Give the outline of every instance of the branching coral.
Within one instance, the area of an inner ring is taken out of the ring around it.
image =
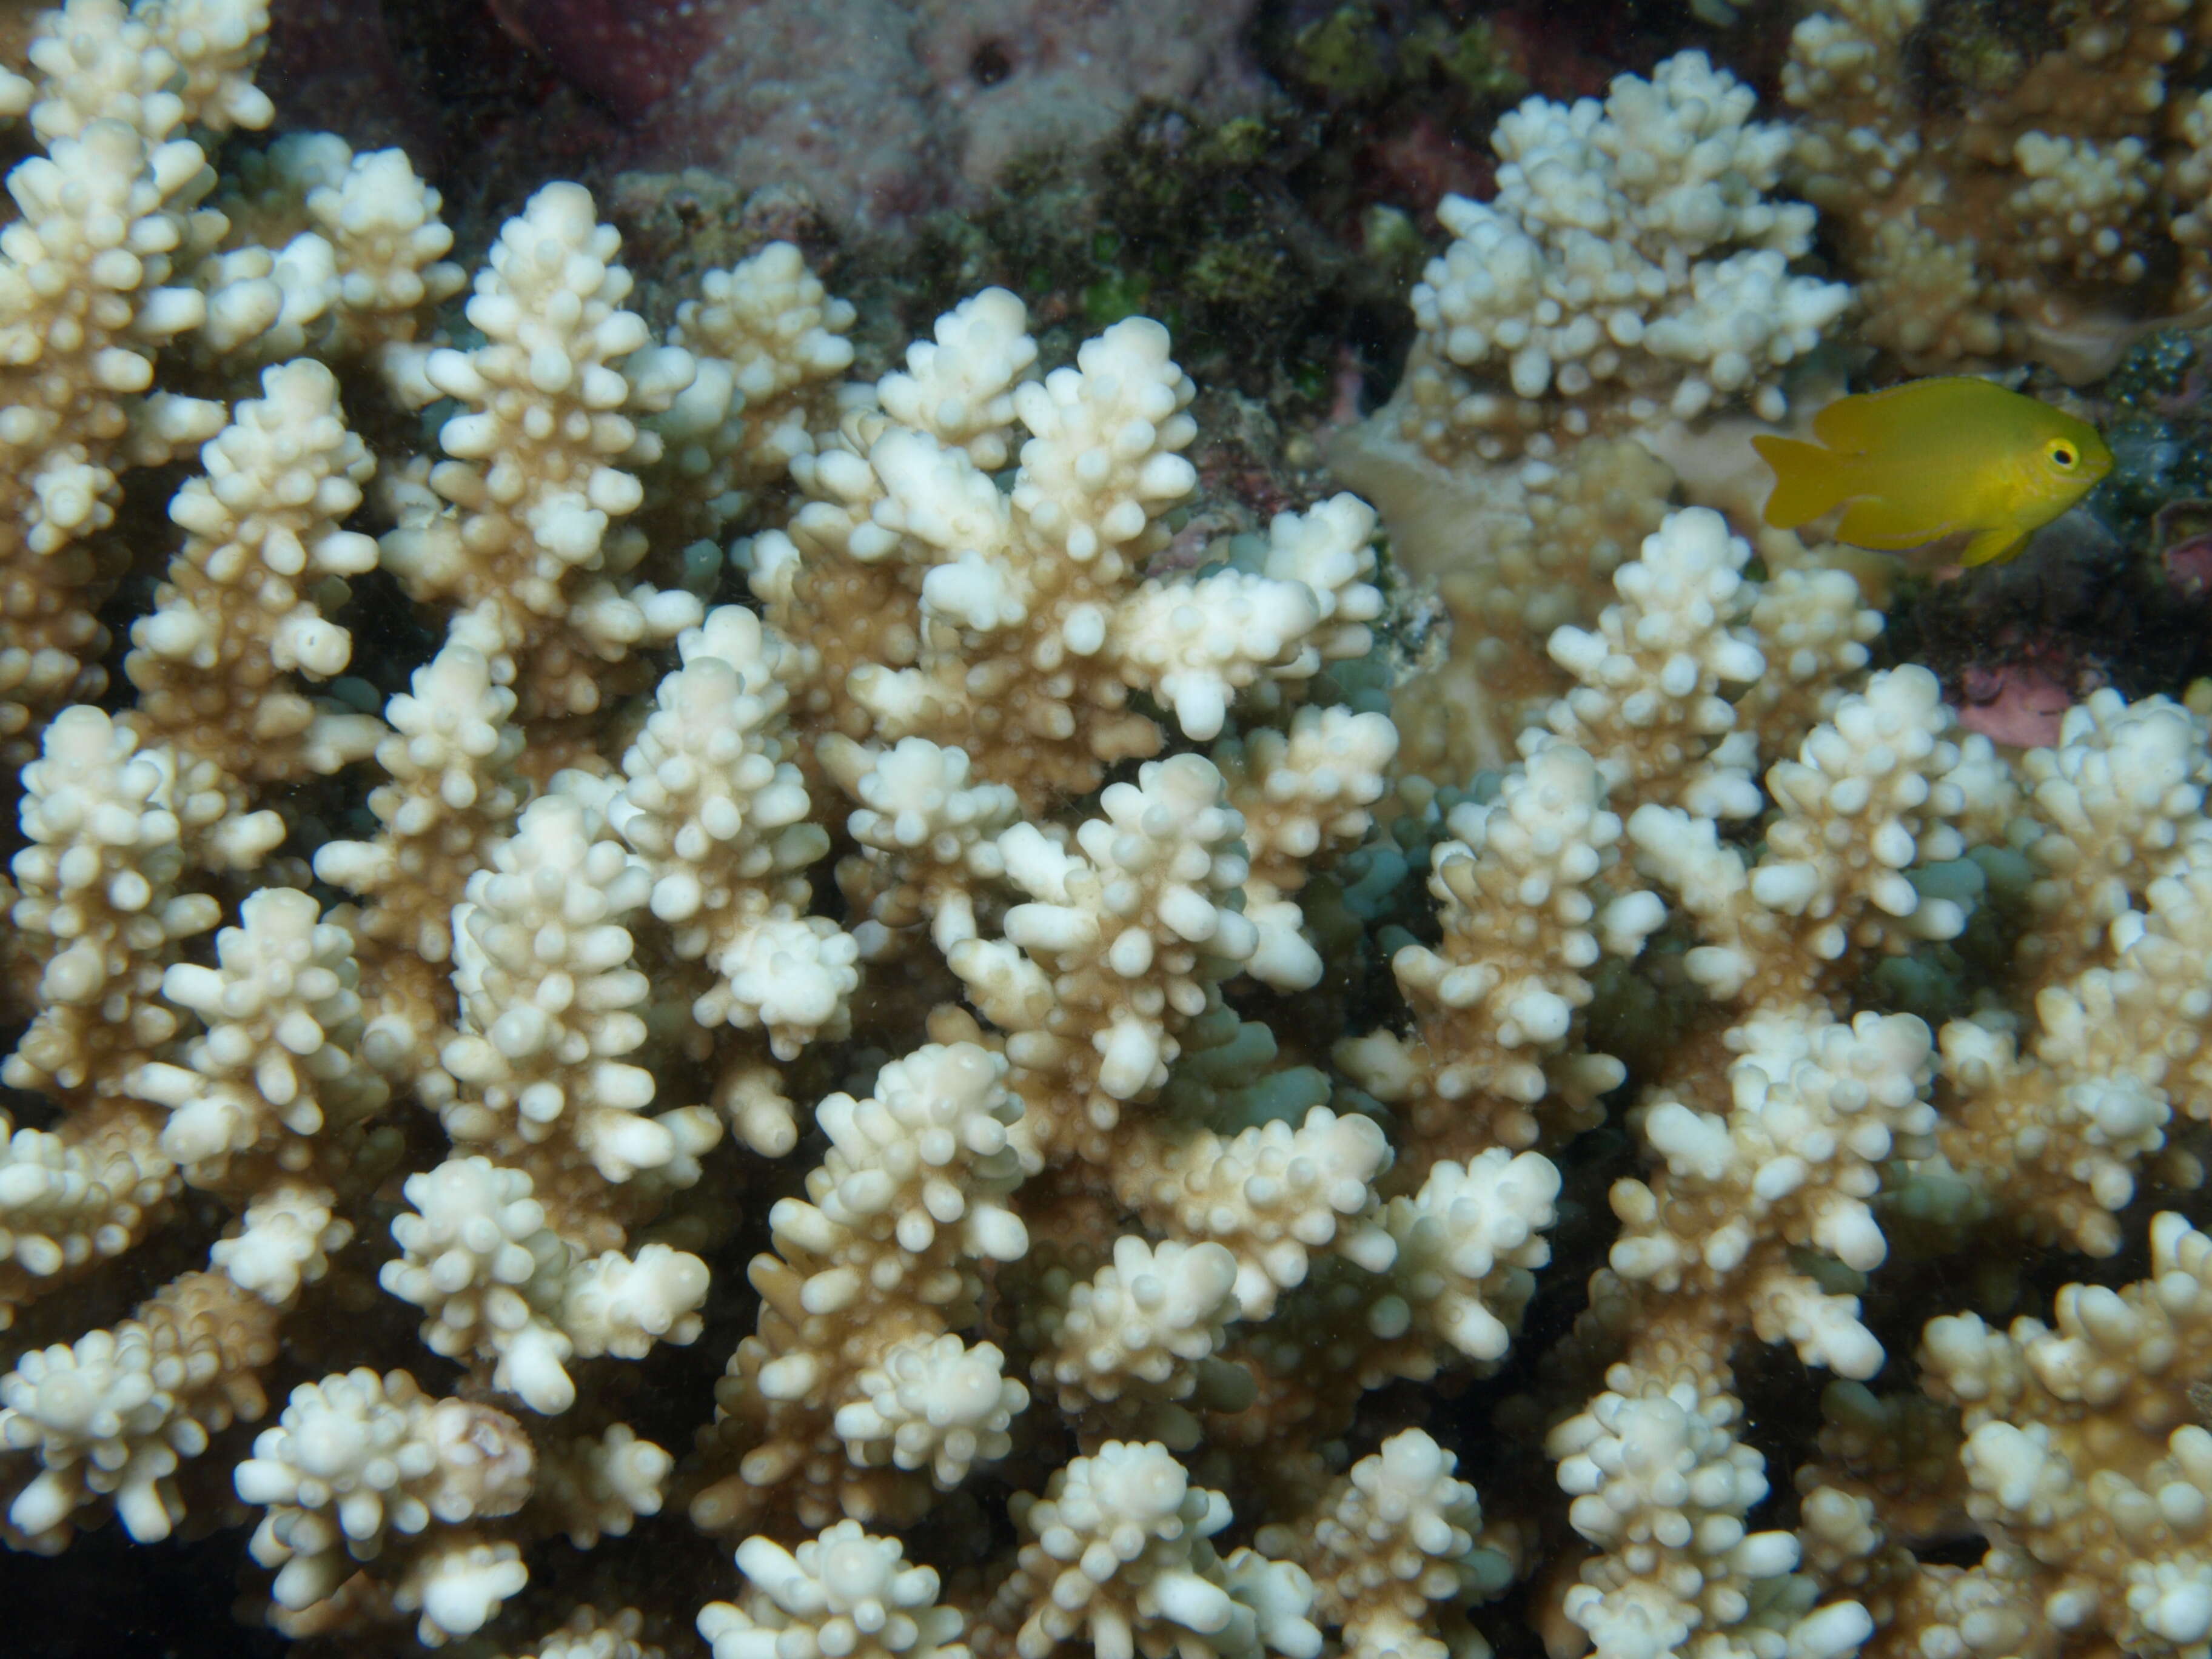
[[[1471,453],[1486,459],[1553,450],[1586,434],[1698,416],[1717,402],[1749,398],[1771,419],[1784,410],[1777,372],[1809,350],[1850,301],[1847,288],[1789,274],[1788,264],[1809,248],[1814,213],[1802,204],[1769,201],[1792,145],[1787,127],[1747,122],[1755,94],[1698,53],[1686,53],[1658,65],[1650,79],[1619,77],[1603,105],[1585,99],[1568,107],[1533,97],[1501,122],[1492,141],[1500,159],[1498,199],[1486,204],[1449,196],[1437,212],[1456,239],[1413,293],[1421,343],[1395,405],[1405,433],[1434,454]]]
[[[1191,383],[1169,356],[1167,332],[1148,319],[1129,319],[1084,346],[1076,366],[1026,380],[1036,351],[1019,301],[997,289],[967,301],[875,389],[878,408],[848,416],[833,441],[793,466],[809,497],[784,532],[757,538],[744,556],[770,623],[820,653],[798,679],[802,716],[855,740],[890,744],[917,736],[965,750],[980,779],[1012,787],[1030,808],[1096,787],[1106,763],[1158,753],[1164,734],[1127,703],[1138,690],[1170,708],[1183,734],[1204,741],[1219,734],[1236,693],[1259,682],[1308,679],[1326,660],[1362,654],[1381,599],[1371,585],[1373,514],[1351,496],[1275,520],[1263,569],[1139,580],[1145,560],[1167,542],[1158,519],[1193,489]],[[1010,493],[987,476],[1015,453],[1014,422],[1028,430]],[[825,629],[831,617],[862,623]]]
[[[2165,145],[2169,84],[2201,52],[2207,21],[2194,0],[2106,0],[2012,21],[1981,7],[1934,8],[1919,0],[1847,0],[1808,15],[1796,27],[1783,92],[1804,115],[1793,173],[1843,249],[1866,311],[1866,337],[1918,373],[2062,349],[2113,307],[2154,308],[2142,291],[2176,264],[2165,243],[2169,190],[2183,210],[2172,222],[2172,239],[2183,244],[2181,304],[2202,301],[2201,161]],[[2193,143],[2203,123],[2184,110],[2174,131]]]
[[[1011,293],[975,295],[872,383],[847,383],[857,317],[782,243],[705,277],[658,337],[588,194],[549,185],[504,226],[462,303],[435,198],[399,158],[296,134],[214,176],[198,138],[266,118],[248,76],[264,20],[248,0],[74,0],[0,95],[31,123],[0,255],[0,445],[10,446],[0,666],[18,780],[4,1000],[21,1022],[0,1170],[0,1536],[46,1553],[109,1516],[142,1545],[254,1513],[248,1602],[310,1652],[453,1642],[554,1659],[895,1656],[1228,1659],[1469,1654],[1514,1618],[1610,1659],[2197,1651],[2204,1640],[2203,1238],[2175,1213],[2149,1224],[2150,1278],[1993,1331],[2007,1287],[1958,1264],[1997,1243],[2125,1257],[2147,1208],[2201,1176],[2212,883],[2205,723],[2183,705],[2100,692],[2024,757],[1956,735],[1932,674],[1869,662],[1880,623],[1851,577],[1668,498],[1675,475],[1636,444],[1741,393],[1765,410],[1844,296],[1790,267],[1812,226],[1774,191],[1789,135],[1750,123],[1745,88],[1689,57],[1570,110],[1533,102],[1505,124],[1498,203],[1448,210],[1462,240],[1418,303],[1425,338],[1372,471],[1403,482],[1455,628],[1452,672],[1382,706],[1415,619],[1386,612],[1374,511],[1337,495],[1190,561],[1200,404],[1159,324],[1127,318],[1055,362]],[[2088,152],[2021,132],[2023,243],[2130,196],[2131,155],[2069,195]],[[131,628],[108,698],[96,612]],[[1826,1429],[1783,1397],[1830,1371]],[[1568,1262],[1599,1263],[1574,1328]],[[1761,1508],[1793,1459],[1797,1511]]]

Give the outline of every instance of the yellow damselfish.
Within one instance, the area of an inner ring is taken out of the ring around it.
[[[2065,512],[2112,470],[2112,454],[2094,427],[2046,404],[1975,377],[1938,377],[1838,400],[1814,416],[1814,444],[1766,435],[1752,441],[1778,477],[1763,514],[1770,526],[1791,529],[1843,505],[1838,538],[1849,544],[1887,551],[1904,551],[1966,534],[1960,564],[1977,565],[2013,557],[2033,532]]]

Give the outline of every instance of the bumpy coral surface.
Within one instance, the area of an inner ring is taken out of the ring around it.
[[[1771,201],[1792,146],[1788,127],[1749,122],[1754,93],[1697,53],[1662,63],[1650,78],[1620,76],[1603,104],[1585,98],[1569,107],[1534,97],[1501,122],[1492,141],[1500,160],[1498,198],[1486,204],[1448,196],[1437,214],[1455,240],[1413,291],[1421,348],[1398,400],[1407,433],[1431,451],[1465,449],[1492,460],[1528,447],[1540,454],[1595,431],[1697,416],[1718,401],[1751,398],[1771,419],[1783,412],[1778,371],[1809,350],[1850,301],[1848,289],[1789,272],[1809,246],[1815,214],[1802,202]]]
[[[2118,302],[2137,314],[2155,312],[2160,292],[2178,309],[2201,304],[2207,295],[2203,219],[2206,119],[2201,102],[2184,91],[2212,21],[2195,0],[2100,0],[2025,27],[1975,7],[1945,10],[1920,0],[1849,0],[1817,9],[1796,25],[1783,81],[1785,100],[1803,114],[1791,171],[1843,246],[1866,309],[1866,337],[1919,373],[1993,362],[2023,350],[2094,379],[2098,335]]]
[[[2200,705],[2100,691],[2025,754],[1961,731],[1925,668],[1874,659],[1882,620],[1851,574],[1672,491],[1729,403],[1767,414],[1849,295],[1803,267],[1814,210],[1787,196],[1795,138],[1701,57],[1506,118],[1498,199],[1446,208],[1455,241],[1412,297],[1420,341],[1404,401],[1342,453],[1383,496],[1292,501],[1258,534],[1206,544],[1200,393],[1161,322],[1127,316],[1062,349],[1007,289],[969,295],[872,380],[864,317],[780,241],[650,307],[589,191],[548,182],[459,270],[434,193],[400,157],[311,135],[212,147],[266,124],[258,0],[78,0],[42,21],[0,107],[27,118],[0,283],[0,726],[14,781],[0,1001],[18,1029],[0,1073],[0,1540],[46,1555],[109,1522],[137,1548],[233,1535],[245,1612],[315,1653],[754,1659],[1436,1659],[1499,1650],[1696,1659],[2201,1657],[2210,1637],[2212,1260],[2196,1194],[2212,1120],[2212,747]],[[2125,247],[2065,252],[2073,218],[2135,212],[2129,135],[2009,131],[2021,245],[2087,283]],[[2182,50],[2090,8],[2138,94]],[[1793,96],[1815,59],[1867,70],[1816,18],[1800,28]],[[1102,6],[1054,36],[1100,50],[1133,13]],[[1419,676],[1422,579],[1455,636]]]

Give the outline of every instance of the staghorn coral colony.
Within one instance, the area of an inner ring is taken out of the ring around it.
[[[262,0],[77,0],[40,18],[0,101],[22,133],[0,258],[0,732],[11,778],[0,1199],[0,1537],[47,1556],[102,1526],[147,1549],[241,1537],[240,1612],[314,1653],[758,1659],[1322,1658],[2201,1657],[2212,1640],[2212,1243],[2199,1191],[2212,1116],[2212,699],[2095,691],[2031,749],[1964,728],[1927,667],[1883,657],[1883,596],[1839,550],[1759,530],[1716,449],[1819,397],[1820,355],[1858,337],[1911,366],[2003,363],[2155,271],[2179,307],[2199,295],[2207,94],[2182,94],[2208,21],[2189,0],[2089,0],[2048,40],[1854,2],[1797,21],[1781,88],[1800,124],[1756,120],[1753,90],[1693,52],[1571,105],[1533,96],[1498,125],[1495,198],[1446,200],[1397,395],[1334,444],[1339,492],[1194,550],[1195,389],[1159,322],[1126,317],[1049,362],[1023,299],[985,287],[868,377],[848,305],[782,240],[700,277],[657,329],[588,191],[546,183],[464,270],[434,191],[401,155],[305,132],[216,155],[225,134],[267,127]]]

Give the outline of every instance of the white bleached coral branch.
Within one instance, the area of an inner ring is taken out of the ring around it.
[[[1222,1494],[1191,1486],[1187,1474],[1163,1445],[1116,1441],[1054,1474],[1042,1498],[1017,1498],[1014,1514],[1024,1540],[1014,1573],[998,1592],[984,1619],[997,1632],[1012,1631],[1011,1650],[1022,1659],[1044,1659],[1058,1645],[1083,1633],[1100,1659],[1160,1659],[1174,1650],[1214,1659],[1255,1659],[1266,1650],[1289,1659],[1317,1659],[1322,1638],[1309,1618],[1314,1587],[1302,1569],[1243,1550],[1224,1561],[1209,1540],[1232,1519]]]
[[[611,1250],[587,1258],[552,1228],[526,1175],[478,1158],[461,1158],[408,1179],[404,1190],[413,1209],[395,1218],[392,1231],[404,1254],[381,1268],[380,1279],[389,1292],[424,1310],[423,1340],[440,1354],[495,1360],[490,1381],[542,1413],[565,1412],[576,1395],[564,1362],[607,1354],[641,1358],[656,1340],[688,1345],[699,1333],[708,1272],[697,1257],[649,1243],[633,1258]]]
[[[1603,103],[1583,98],[1570,106],[1533,97],[1500,121],[1492,141],[1500,158],[1498,197],[1486,204],[1447,195],[1437,216],[1457,239],[1413,290],[1422,343],[1400,401],[1407,433],[1443,453],[1465,446],[1489,459],[1613,426],[1694,417],[1717,404],[1747,397],[1770,419],[1784,412],[1778,371],[1811,349],[1851,301],[1849,288],[1789,273],[1789,263],[1809,248],[1815,214],[1802,204],[1770,199],[1791,149],[1788,127],[1750,121],[1756,94],[1696,52],[1662,62],[1649,78],[1618,76]]]
[[[536,1455],[519,1423],[494,1408],[459,1399],[430,1399],[404,1370],[382,1376],[362,1368],[295,1388],[278,1424],[262,1433],[234,1477],[240,1498],[266,1510],[253,1535],[251,1553],[262,1565],[277,1569],[271,1591],[279,1607],[295,1615],[333,1595],[363,1562],[400,1585],[403,1599],[422,1613],[421,1633],[426,1644],[472,1632],[527,1580],[513,1545],[489,1545],[470,1531],[471,1523],[513,1515],[532,1492]]]
[[[700,1611],[696,1626],[717,1659],[967,1659],[968,1648],[957,1641],[964,1622],[957,1610],[937,1605],[939,1579],[934,1569],[906,1564],[899,1540],[867,1535],[857,1522],[839,1522],[792,1551],[763,1536],[749,1537],[738,1549],[735,1562],[748,1583],[739,1603],[712,1602]]]

